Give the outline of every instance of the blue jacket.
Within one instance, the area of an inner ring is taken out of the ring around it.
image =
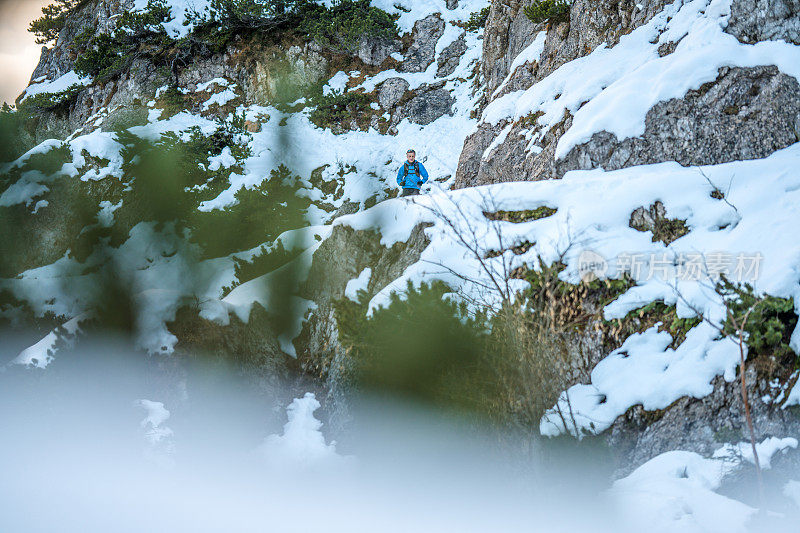
[[[419,189],[421,184],[427,182],[429,174],[421,162],[415,161],[418,166],[419,172],[419,177],[416,173],[413,165],[408,165],[407,162],[402,165],[398,171],[396,180],[398,185],[404,188],[408,188]],[[408,174],[406,178],[404,168],[408,166]]]

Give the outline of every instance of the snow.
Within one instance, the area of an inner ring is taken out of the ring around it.
[[[60,335],[54,329],[35,344],[22,351],[11,363],[20,365],[44,368],[52,361],[54,352],[58,341],[62,340],[71,344],[71,340]],[[65,322],[61,327],[66,334],[70,336],[76,335],[79,331],[80,323],[91,317],[87,314],[82,314]]]
[[[345,297],[355,302],[358,302],[358,292],[362,290],[366,292],[372,273],[372,268],[366,267],[361,272],[358,277],[349,281],[348,282],[345,289]]]
[[[746,522],[757,511],[742,503],[714,492],[729,469],[723,461],[712,459],[706,459],[696,453],[683,451],[671,451],[657,456],[638,468],[627,477],[614,482],[610,494],[615,501],[625,523],[631,531],[649,531],[654,533],[679,532],[713,532],[726,533],[747,531]]]
[[[206,111],[210,109],[212,105],[222,106],[233,100],[239,96],[230,88],[228,88],[223,91],[216,93],[212,95],[203,103],[202,108],[203,111]]]
[[[533,41],[521,52],[515,57],[509,69],[509,73],[503,81],[492,94],[493,100],[504,89],[513,76],[517,68],[526,64],[538,62],[544,49],[547,33],[546,31],[539,31]]]
[[[259,449],[264,458],[271,466],[282,469],[289,468],[311,468],[340,463],[347,458],[336,453],[335,442],[326,443],[325,438],[321,432],[322,423],[313,414],[321,405],[313,393],[307,392],[303,397],[294,399],[286,409],[288,417],[288,421],[284,426],[282,435],[272,435],[266,438]]]
[[[210,4],[210,0],[171,0],[167,3],[171,7],[172,20],[162,25],[169,35],[174,38],[178,38],[185,37],[193,29],[193,25],[189,24],[185,24],[187,14],[193,9],[200,13]],[[149,0],[134,0],[133,10],[144,10],[147,6]]]
[[[225,146],[222,150],[219,155],[209,157],[208,169],[215,172],[221,168],[229,168],[237,162],[233,155],[229,146]]]
[[[344,71],[338,71],[323,87],[323,95],[327,96],[338,93],[340,94],[344,92],[346,88],[346,85],[350,78]]]
[[[20,101],[23,102],[26,98],[40,94],[50,93],[51,94],[63,92],[74,87],[82,87],[91,84],[92,80],[90,76],[86,77],[82,77],[72,70],[51,81],[42,81],[29,85],[22,94]]]
[[[795,379],[794,383],[787,397],[785,402],[782,407],[784,409],[791,406],[795,406],[800,405],[800,379],[798,379],[798,372],[796,371],[790,378],[789,383],[793,379]],[[794,345],[791,346],[797,353],[798,348]],[[797,327],[794,333],[796,334],[798,331]],[[777,398],[776,401],[780,401]],[[783,394],[783,391],[780,393]]]
[[[19,204],[24,203],[28,205],[37,197],[49,191],[48,187],[36,181],[28,181],[32,175],[41,176],[40,173],[28,172],[21,179],[15,182],[4,191],[0,196],[0,207],[8,207]]]
[[[198,84],[194,92],[203,92],[208,91],[211,87],[215,85],[223,87],[230,87],[231,83],[226,79],[221,77],[217,77],[205,82]]]
[[[574,146],[589,140],[594,133],[606,130],[621,139],[641,135],[645,129],[645,115],[657,102],[683,97],[685,93],[717,78],[720,67],[749,67],[763,65],[776,65],[782,72],[800,78],[800,47],[781,41],[766,41],[751,45],[743,44],[722,30],[727,24],[731,0],[694,0],[690,2],[677,2],[668,6],[645,25],[620,38],[620,42],[612,48],[600,46],[587,56],[570,61],[527,90],[509,93],[491,102],[484,111],[482,121],[495,124],[504,119],[516,120],[537,112],[544,113],[537,121],[539,138],[563,118],[565,109],[573,114],[573,123],[558,142],[555,156],[562,159]],[[672,41],[680,41],[672,54],[660,58],[657,50],[660,45]]]
[[[789,449],[796,449],[798,446],[798,439],[790,437],[784,438],[769,437],[760,443],[755,444],[761,468],[766,469],[771,469],[771,460],[774,455],[779,452],[785,452]],[[736,444],[727,444],[714,452],[713,457],[735,462],[742,460],[755,464],[753,452],[751,443],[749,441]]]
[[[796,506],[800,508],[800,481],[790,480],[785,485],[783,489],[783,494],[792,500]]]

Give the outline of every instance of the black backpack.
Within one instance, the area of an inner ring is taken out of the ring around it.
[[[419,177],[419,165],[418,161],[413,162],[413,168],[418,179]],[[409,166],[407,162],[404,162],[403,169],[404,167],[404,181],[407,177],[409,173],[408,168]]]

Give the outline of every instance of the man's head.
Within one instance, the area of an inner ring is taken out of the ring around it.
[[[415,159],[415,151],[412,149],[411,149],[407,151],[407,159],[408,163],[413,163]]]

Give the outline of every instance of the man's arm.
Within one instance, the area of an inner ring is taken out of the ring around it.
[[[402,187],[404,184],[404,178],[403,167],[401,166],[398,171],[396,181],[398,185]]]
[[[429,175],[422,163],[421,164],[420,162],[419,167],[420,174],[422,178],[422,183],[423,183],[427,182]]]

